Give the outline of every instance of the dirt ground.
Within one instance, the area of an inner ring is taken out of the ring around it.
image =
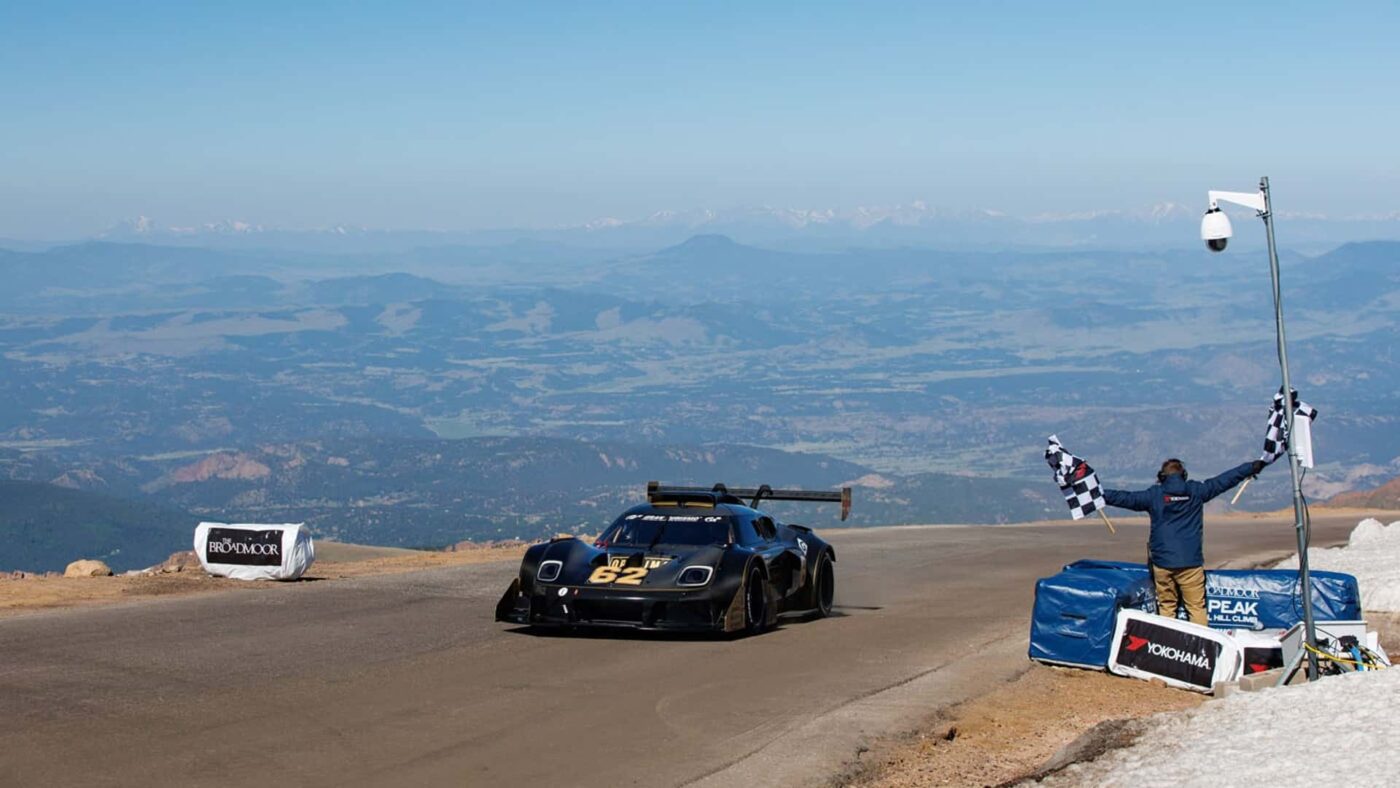
[[[1191,708],[1205,701],[1203,695],[1092,671],[1032,664],[1018,679],[988,694],[951,708],[930,720],[922,730],[876,746],[862,757],[861,765],[838,781],[836,785],[866,788],[904,788],[908,786],[993,786],[1015,781],[1036,771],[1082,734],[1103,722]]]
[[[274,582],[243,581],[210,576],[196,566],[173,572],[82,578],[31,576],[20,579],[0,579],[0,618],[43,608],[108,604],[156,596],[209,593],[238,589],[268,589],[282,584]],[[520,544],[470,546],[461,544],[451,551],[420,551],[322,542],[317,544],[317,560],[298,583],[368,576],[520,558],[526,548]]]

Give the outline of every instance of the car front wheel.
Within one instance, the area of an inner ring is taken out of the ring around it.
[[[751,635],[758,634],[766,630],[768,615],[768,597],[766,583],[759,569],[755,567],[750,570],[746,584],[745,593],[745,604],[746,632]]]
[[[813,609],[818,617],[825,617],[831,615],[834,607],[834,592],[835,586],[834,565],[829,553],[823,551],[813,572],[814,584],[812,599]]]

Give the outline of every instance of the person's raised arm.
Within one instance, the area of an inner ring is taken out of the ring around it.
[[[1264,464],[1257,460],[1252,462],[1242,464],[1206,481],[1202,482],[1202,504],[1232,488],[1247,478],[1258,475]]]
[[[1142,512],[1149,511],[1151,507],[1151,495],[1149,490],[1137,491],[1125,491],[1105,489],[1104,494],[1108,505],[1129,510]]]

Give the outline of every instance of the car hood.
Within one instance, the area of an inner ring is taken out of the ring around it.
[[[576,550],[566,562],[558,582],[573,585],[633,587],[674,587],[681,571],[688,566],[705,566],[717,569],[727,548],[719,546],[695,546],[659,544],[652,548],[624,546],[612,546],[601,548],[589,546],[587,550]],[[600,566],[620,570],[615,579],[609,580],[613,575],[607,572],[595,573]],[[635,570],[627,574],[626,569]]]

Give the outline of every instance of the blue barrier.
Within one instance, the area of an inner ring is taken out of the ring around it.
[[[1030,658],[1044,662],[1102,669],[1107,665],[1118,610],[1127,607],[1149,611],[1153,609],[1152,582],[1147,573],[1111,567],[1068,569],[1037,582],[1030,638]]]
[[[1117,611],[1125,607],[1151,612],[1157,611],[1151,576],[1147,565],[1127,562],[1083,560],[1066,565],[1059,574],[1038,581],[1032,618],[1030,658],[1046,662],[1096,668],[1106,667]],[[1212,627],[1224,629],[1287,629],[1302,619],[1296,570],[1208,570],[1206,574],[1208,615]],[[1353,576],[1335,572],[1316,571],[1312,573],[1314,617],[1319,621],[1358,620],[1362,617],[1357,581]]]
[[[1206,572],[1206,596],[1211,627],[1243,629],[1287,629],[1303,619],[1298,571],[1294,570],[1214,570]],[[1353,621],[1363,619],[1358,583],[1354,576],[1337,572],[1311,571],[1313,617],[1318,621]]]

